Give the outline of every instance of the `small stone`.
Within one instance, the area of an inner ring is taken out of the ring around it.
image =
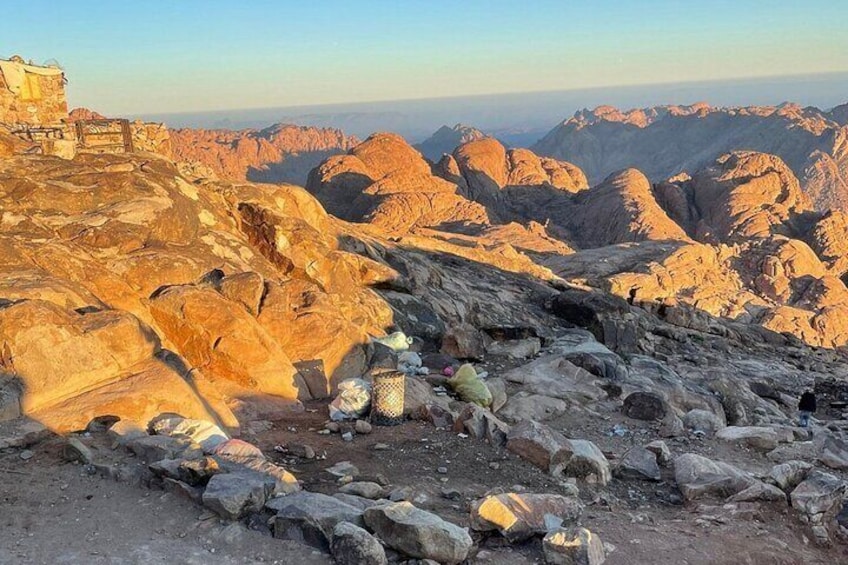
[[[365,435],[372,433],[372,425],[368,422],[364,420],[357,420],[355,426],[355,433]]]
[[[731,442],[737,442],[752,448],[768,451],[775,449],[781,441],[781,436],[772,428],[760,426],[730,426],[722,429],[716,433],[716,437],[721,440]]]
[[[362,528],[348,522],[344,521],[338,523],[333,530],[330,550],[335,560],[338,565],[358,565],[362,564],[375,565],[384,565],[388,563],[384,548],[377,539]]]
[[[706,410],[698,409],[693,409],[685,414],[682,421],[686,429],[696,432],[701,432],[708,436],[714,435],[719,430],[726,426],[715,413]]]
[[[685,428],[682,420],[677,415],[672,412],[669,412],[662,421],[660,426],[659,433],[660,436],[666,438],[676,438],[685,435]]]
[[[404,486],[402,487],[398,487],[392,490],[389,494],[388,499],[393,502],[398,502],[403,501],[410,500],[414,497],[415,493],[413,488],[408,486]]]
[[[388,444],[382,443],[377,443],[372,446],[372,449],[376,451],[380,451],[389,450],[390,446]]]
[[[26,450],[21,451],[19,455],[20,459],[26,461],[30,459],[34,456],[34,452],[30,450],[26,449]]]
[[[203,504],[224,518],[235,520],[250,512],[261,510],[269,493],[273,490],[274,479],[265,477],[257,473],[227,473],[214,475],[210,480],[202,495]]]
[[[206,510],[205,510],[198,516],[197,520],[200,521],[206,521],[217,517],[217,514],[213,512]]]
[[[192,486],[201,486],[206,485],[212,476],[222,471],[218,463],[213,457],[205,457],[198,459],[181,461],[177,469],[178,479]]]
[[[199,446],[194,447],[187,441],[167,436],[146,436],[136,437],[128,441],[126,445],[139,459],[145,462],[151,462],[160,461],[164,459],[174,459],[180,457],[189,458],[189,456],[198,456],[202,455],[202,451]]]
[[[848,485],[832,474],[819,471],[811,471],[807,476],[791,493],[791,506],[810,517],[820,514],[836,515],[841,507]]]
[[[848,444],[834,436],[828,435],[825,439],[818,458],[819,462],[828,467],[838,470],[848,470]]]
[[[727,502],[732,503],[766,501],[764,502],[775,501],[779,501],[786,502],[786,494],[780,489],[775,486],[759,481],[758,482],[728,498]]]
[[[553,494],[527,494],[512,492],[488,496],[475,502],[471,508],[470,523],[472,529],[483,532],[496,530],[511,542],[522,541],[538,534],[543,534],[549,530],[550,515],[558,520],[557,526],[563,523],[574,526],[579,521],[583,508],[580,499]]]
[[[755,479],[748,473],[727,463],[711,460],[703,456],[693,453],[687,453],[677,457],[674,461],[675,480],[685,500],[689,501],[707,497],[726,498],[744,490],[756,483]]]
[[[656,393],[647,391],[641,391],[632,393],[625,398],[622,410],[624,414],[630,418],[649,421],[654,420],[662,420],[666,415],[668,411],[668,406],[663,397]]]
[[[624,454],[615,471],[616,476],[625,479],[636,479],[658,481],[661,479],[661,475],[656,455],[647,449],[638,446],[634,446]]]
[[[94,457],[90,449],[78,439],[74,437],[68,437],[66,443],[63,447],[63,458],[67,461],[76,461],[85,464],[89,464],[93,462]]]
[[[572,476],[607,484],[611,477],[608,460],[594,443],[587,440],[569,439],[548,426],[532,421],[522,421],[511,429],[508,435],[507,449],[555,476]]]
[[[370,530],[392,548],[413,557],[421,559],[432,559],[440,563],[455,564],[465,561],[473,545],[473,541],[467,530],[444,520],[436,515],[417,508],[408,502],[400,502],[378,505],[365,510],[363,518]]]
[[[347,442],[351,442],[353,439],[353,433],[349,431],[341,435],[342,439]]]
[[[300,542],[325,551],[329,549],[334,529],[340,522],[349,522],[359,526],[363,525],[362,518],[362,510],[333,497],[321,493],[302,492],[269,500],[265,508],[275,514],[273,521],[275,538]]]
[[[436,471],[440,474],[447,474],[448,472],[448,468],[443,466],[442,467],[438,467]]]
[[[315,458],[316,454],[314,450],[311,446],[304,444],[300,444],[296,443],[287,445],[287,449],[290,454],[301,458],[310,460]]]
[[[325,426],[326,429],[333,433],[335,433],[339,432],[341,428],[339,424],[336,422],[327,422]]]
[[[366,481],[359,481],[355,482],[350,482],[339,489],[339,493],[354,495],[368,499],[375,500],[383,497],[384,491],[383,487],[374,482]]]
[[[447,487],[441,489],[441,493],[442,497],[449,500],[453,500],[457,501],[462,499],[462,494],[459,490],[452,488],[445,488]]]
[[[575,497],[579,497],[580,492],[578,487],[575,483],[563,482],[562,485],[562,494],[565,496]]]
[[[646,445],[645,449],[655,454],[658,465],[662,467],[666,467],[671,463],[672,457],[670,450],[665,442],[661,440],[655,440]]]
[[[359,469],[349,461],[341,461],[326,469],[327,472],[337,477],[342,477],[347,476],[354,477],[360,475]]]
[[[813,467],[810,463],[798,460],[793,460],[781,464],[775,465],[770,471],[768,477],[769,481],[775,484],[785,492],[791,492],[799,484],[804,480]]]
[[[497,462],[490,462],[489,465],[490,468],[494,470],[498,470],[500,467],[499,463]]]
[[[601,565],[605,560],[605,553],[604,546],[599,537],[585,528],[561,528],[550,532],[543,538],[543,549],[546,562],[555,565]]]

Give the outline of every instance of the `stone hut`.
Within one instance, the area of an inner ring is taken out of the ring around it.
[[[57,126],[68,119],[68,110],[65,89],[65,79],[63,70],[54,66],[40,66],[26,63],[22,58],[15,56],[7,60],[0,58],[0,123],[16,126],[30,126],[34,127]]]

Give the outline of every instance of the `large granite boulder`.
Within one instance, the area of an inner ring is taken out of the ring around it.
[[[505,493],[485,497],[475,502],[471,509],[471,528],[477,531],[497,531],[511,542],[521,541],[533,536],[547,532],[551,527],[551,519],[555,520],[558,524],[573,525],[578,522],[584,507],[577,498],[551,494],[513,493]]]
[[[363,516],[366,526],[389,546],[411,557],[422,559],[431,559],[440,563],[455,564],[466,559],[473,544],[472,540],[467,530],[444,520],[434,514],[417,508],[407,501],[374,506],[365,510]]]

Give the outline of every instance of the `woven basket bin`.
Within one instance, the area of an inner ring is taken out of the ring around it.
[[[372,391],[371,422],[380,426],[391,426],[401,424],[404,419],[403,412],[404,406],[405,376],[402,372],[393,371],[376,374],[372,378]]]

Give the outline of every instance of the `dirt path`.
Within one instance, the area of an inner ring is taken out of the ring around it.
[[[328,557],[299,544],[277,540],[249,530],[240,524],[225,524],[193,502],[165,492],[127,485],[87,474],[82,466],[61,462],[54,445],[42,444],[32,448],[35,456],[27,461],[20,460],[19,451],[0,454],[0,468],[21,471],[24,475],[0,473],[0,563],[5,564],[191,564],[294,563],[313,565],[333,563]]]
[[[324,469],[340,461],[351,461],[361,472],[360,480],[383,480],[393,488],[408,487],[415,504],[461,525],[468,525],[468,504],[491,489],[524,489],[531,492],[564,493],[564,484],[505,450],[415,421],[391,428],[374,427],[373,434],[356,436],[353,442],[344,442],[338,434],[320,435],[315,432],[323,427],[325,412],[319,409],[251,439],[267,453],[292,469],[308,490],[332,493],[340,486]],[[788,506],[755,504],[739,506],[735,515],[730,508],[708,503],[689,508],[683,506],[670,471],[666,469],[662,483],[614,480],[606,490],[580,483],[581,498],[587,506],[582,523],[616,548],[609,555],[605,565],[802,565],[848,563],[848,547],[820,548],[804,537],[804,528]],[[473,562],[505,564],[542,563],[541,540],[511,546],[498,536],[480,539],[481,552]],[[640,437],[655,439],[648,425],[625,419],[633,432],[644,432],[644,436],[624,439],[605,435],[598,421],[588,422],[575,415],[552,422],[559,429],[574,431],[574,438],[585,432],[605,450],[624,451],[626,442],[641,442]],[[675,456],[690,450],[739,462],[758,465],[765,457],[740,448],[711,441],[670,444]],[[274,452],[274,446],[304,442],[327,459],[307,461],[284,457]],[[611,410],[608,422],[610,428],[619,420],[618,411]],[[462,493],[459,500],[444,497],[442,490]],[[390,450],[373,450],[379,442],[390,446]],[[447,468],[447,473],[439,473],[438,467]]]

